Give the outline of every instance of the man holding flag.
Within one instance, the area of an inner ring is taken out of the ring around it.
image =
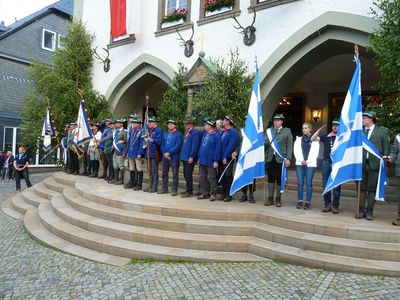
[[[372,220],[372,211],[375,200],[384,200],[384,187],[386,180],[385,162],[378,150],[368,138],[371,138],[370,131],[363,133],[363,121],[361,91],[361,64],[358,55],[358,50],[355,46],[355,56],[356,68],[342,108],[337,136],[331,151],[332,169],[323,194],[346,182],[363,180],[362,187],[363,191],[359,205],[360,211],[357,208],[356,215],[357,218],[367,217],[368,220]],[[370,194],[369,203],[366,211],[364,208],[365,196],[364,191]],[[387,139],[387,134],[382,130],[379,135],[379,142],[384,143],[382,139]],[[369,160],[373,156],[377,158],[377,162],[373,162],[371,167]],[[382,143],[381,150],[386,156],[386,146]],[[372,122],[365,120],[364,125],[369,128]],[[367,151],[363,154],[363,148]],[[369,118],[367,115],[363,118]]]
[[[261,178],[265,176],[264,149],[264,139],[261,104],[258,69],[256,66],[256,74],[255,78],[247,116],[246,119],[245,127],[242,132],[242,143],[237,164],[233,181],[230,190],[230,195],[232,195],[243,187],[253,183],[254,178]]]

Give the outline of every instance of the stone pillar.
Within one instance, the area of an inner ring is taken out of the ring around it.
[[[192,116],[193,108],[193,101],[194,89],[190,87],[189,86],[187,93],[188,94],[187,101],[187,108],[186,117]]]

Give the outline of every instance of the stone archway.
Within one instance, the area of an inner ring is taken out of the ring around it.
[[[109,102],[112,113],[114,117],[126,117],[129,113],[136,112],[140,113],[145,102],[145,97],[148,92],[150,99],[149,107],[155,107],[161,101],[162,95],[174,76],[174,69],[163,61],[153,56],[144,53],[128,65],[114,80],[107,91],[105,95]]]
[[[364,48],[368,45],[368,36],[378,26],[375,20],[367,17],[347,13],[335,12],[327,12],[304,26],[285,41],[260,67],[261,96],[263,100],[263,110],[265,114],[265,120],[269,120],[282,97],[295,82],[305,74],[316,66],[330,58],[338,55],[354,53],[354,44],[360,45],[360,57],[369,57]]]

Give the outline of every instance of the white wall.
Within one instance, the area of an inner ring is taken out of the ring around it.
[[[205,56],[218,57],[226,57],[231,48],[238,47],[241,55],[248,63],[252,73],[254,58],[256,54],[260,66],[271,54],[275,50],[294,33],[306,24],[327,11],[347,12],[367,16],[372,5],[372,0],[301,0],[257,11],[257,18],[255,23],[257,40],[251,47],[245,46],[242,41],[242,35],[232,26],[234,22],[231,18],[198,26],[196,22],[199,18],[199,0],[192,0],[191,15],[191,20],[195,25],[195,52],[191,58],[186,58],[183,54],[183,49],[180,45],[175,32],[161,36],[155,37],[154,33],[157,29],[158,0],[132,0],[137,2],[138,7],[135,18],[137,30],[135,43],[121,46],[110,49],[111,70],[104,74],[102,64],[96,64],[94,70],[94,85],[96,89],[105,94],[111,83],[120,72],[131,62],[144,53],[155,56],[169,64],[172,68],[177,69],[178,61],[183,63],[190,68],[197,58],[197,54],[200,49],[198,38],[201,33],[205,34],[207,38],[204,43]],[[109,42],[110,23],[109,0],[83,0],[82,15],[83,20],[89,31],[97,35],[93,46],[105,47]],[[247,13],[247,8],[250,4],[250,0],[240,0],[241,15],[237,18],[243,24],[251,24],[252,14]],[[191,31],[189,29],[181,33],[185,36],[190,36]]]

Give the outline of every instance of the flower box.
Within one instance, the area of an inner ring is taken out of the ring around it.
[[[182,24],[185,22],[183,21],[185,20],[181,19],[176,21],[166,22],[161,24],[161,28],[163,29],[171,27]]]
[[[188,10],[184,8],[180,8],[182,9],[177,9],[171,13],[165,16],[161,21],[161,29],[166,28],[178,25],[183,23],[186,19],[188,12]]]
[[[234,0],[206,0],[204,5],[205,17],[206,17],[222,13],[233,9],[235,2]]]
[[[232,7],[223,7],[217,10],[211,11],[205,11],[205,17],[207,17],[220,14],[224,12],[231,11],[232,9]]]

